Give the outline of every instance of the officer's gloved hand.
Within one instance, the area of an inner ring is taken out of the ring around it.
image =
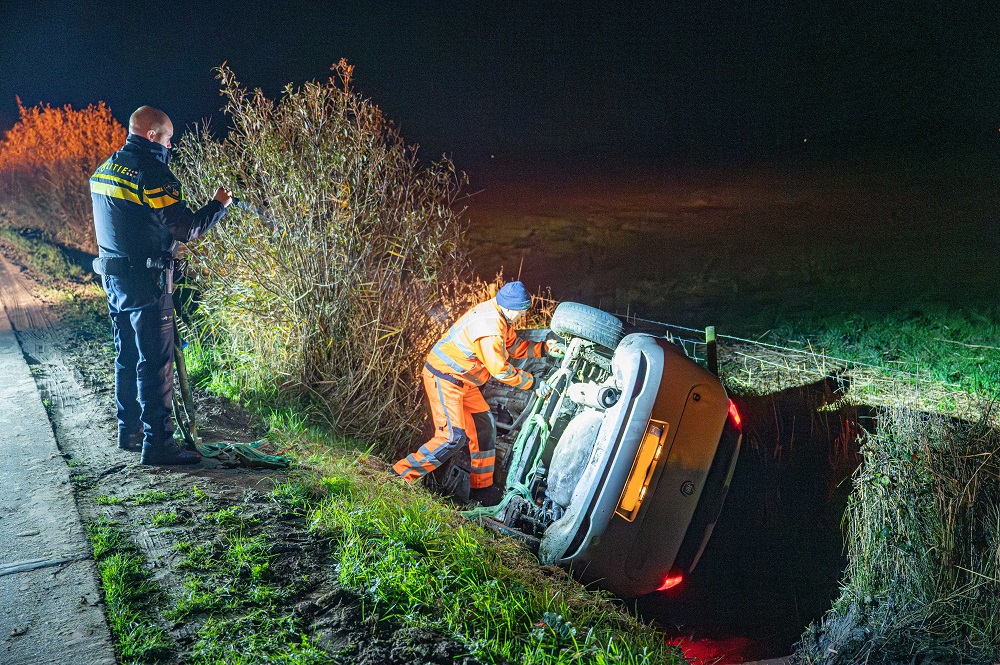
[[[566,350],[563,344],[556,340],[548,339],[545,343],[545,353],[549,356],[555,358],[561,358],[565,357]]]
[[[534,391],[537,396],[542,399],[546,399],[554,392],[552,387],[544,380],[542,380],[537,383]]]
[[[228,207],[233,202],[233,198],[231,192],[224,187],[220,186],[215,193],[214,200],[218,201],[223,204],[224,207]]]

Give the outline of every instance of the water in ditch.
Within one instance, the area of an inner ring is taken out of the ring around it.
[[[744,445],[722,514],[699,565],[680,587],[634,601],[638,614],[659,624],[695,661],[733,663],[788,655],[806,626],[822,617],[837,594],[838,583],[845,566],[841,521],[850,489],[850,476],[859,463],[857,440],[862,428],[875,426],[870,411],[851,407],[826,412],[821,410],[838,396],[836,381],[832,379],[762,397],[734,398],[744,417]]]

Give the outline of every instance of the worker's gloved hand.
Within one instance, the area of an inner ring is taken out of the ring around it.
[[[550,340],[545,341],[545,353],[549,356],[555,358],[562,358],[565,356],[566,350],[562,343],[556,340]]]
[[[537,383],[534,391],[537,396],[542,399],[547,399],[553,392],[553,388],[544,380],[542,380]]]

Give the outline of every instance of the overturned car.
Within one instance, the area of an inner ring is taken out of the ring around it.
[[[566,342],[567,352],[561,360],[544,358],[524,360],[526,369],[549,383],[556,391],[546,401],[491,380],[482,390],[492,410],[498,432],[495,482],[507,488],[499,506],[475,509],[467,513],[527,542],[545,563],[564,565],[582,582],[595,584],[625,599],[676,586],[697,564],[723,505],[741,445],[741,419],[718,378],[691,358],[671,338],[641,333],[625,334],[623,321],[607,313],[575,302],[558,305],[548,330],[519,331],[521,337],[543,339],[554,333]],[[440,484],[460,495],[468,491],[466,463],[457,455],[435,474]]]

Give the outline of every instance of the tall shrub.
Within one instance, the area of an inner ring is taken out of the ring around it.
[[[988,404],[981,422],[967,423],[898,407],[885,409],[880,415],[878,433],[869,437],[862,448],[863,464],[857,471],[845,518],[848,563],[840,596],[819,626],[812,626],[803,637],[794,662],[812,665],[923,663],[996,663],[1000,658],[1000,437]]]
[[[59,108],[41,104],[26,109],[18,99],[20,119],[0,142],[0,201],[17,218],[20,225],[40,228],[54,239],[96,253],[91,202],[88,179],[99,164],[124,144],[127,132],[124,127],[114,119],[109,108],[102,102],[77,111],[69,105]]]
[[[419,375],[424,355],[458,310],[468,305],[477,286],[462,278],[466,264],[461,248],[463,225],[458,204],[463,179],[448,159],[424,165],[379,108],[352,88],[352,68],[342,60],[328,81],[287,87],[277,102],[241,86],[227,67],[218,70],[231,126],[227,138],[219,140],[203,129],[187,134],[180,143],[177,170],[190,198],[204,202],[222,182],[264,214],[249,213],[233,208],[208,238],[193,246],[203,332],[211,335],[217,352],[244,388],[267,391],[273,387],[310,399],[340,432],[382,445],[381,452],[391,456],[410,444],[418,427],[421,398]]]

